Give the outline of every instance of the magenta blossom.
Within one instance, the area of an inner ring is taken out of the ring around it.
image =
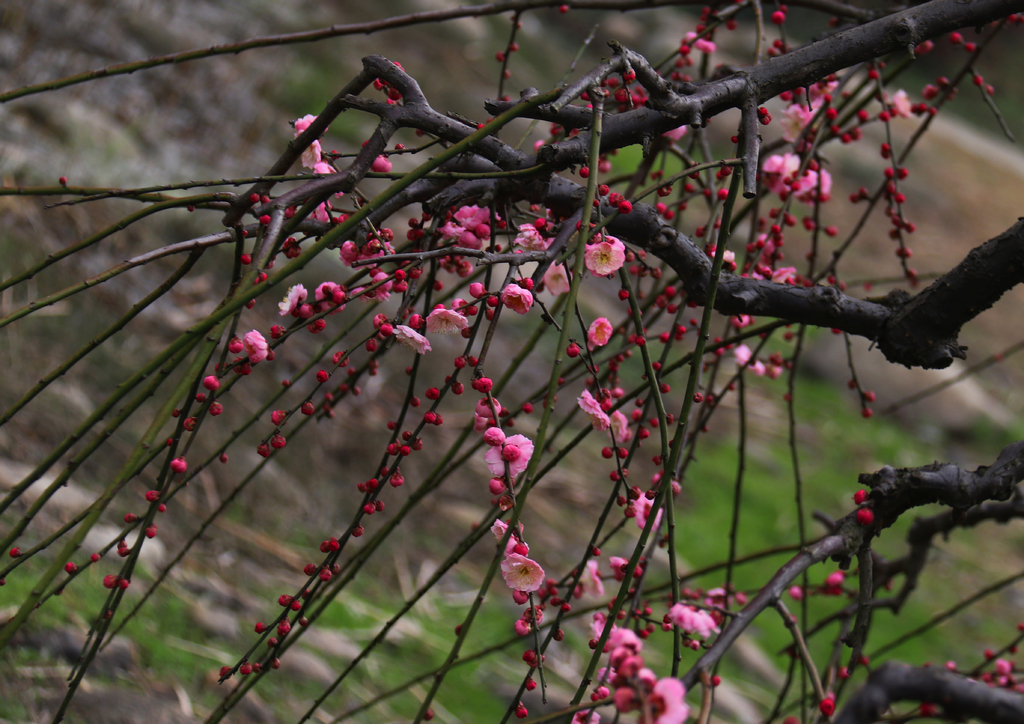
[[[243,336],[243,346],[251,364],[255,364],[264,360],[268,357],[268,344],[266,340],[260,332],[256,330],[252,330]]]
[[[379,155],[373,162],[371,166],[371,171],[381,173],[389,173],[392,169],[392,163],[385,155]]]
[[[473,205],[463,207],[454,214],[451,221],[447,222],[440,230],[443,238],[454,241],[458,246],[474,249],[480,249],[490,238],[490,210]],[[496,221],[501,219],[497,215]]]

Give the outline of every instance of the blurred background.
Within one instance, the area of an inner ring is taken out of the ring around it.
[[[16,100],[0,106],[0,174],[4,186],[54,186],[62,175],[73,185],[126,187],[260,175],[292,138],[291,120],[318,111],[361,68],[360,57],[376,52],[398,62],[419,81],[434,108],[485,121],[482,100],[496,97],[501,64],[493,58],[509,42],[510,16],[505,14],[257,50],[161,67]],[[184,721],[201,720],[223,696],[214,673],[248,648],[253,622],[273,617],[277,594],[298,584],[321,539],[342,532],[358,499],[353,483],[371,476],[404,393],[404,369],[386,364],[307,439],[276,456],[187,557],[78,693],[74,718],[86,721]],[[973,467],[993,461],[1003,445],[1024,435],[1021,357],[1012,356],[915,405],[886,416],[884,409],[1024,340],[1019,288],[962,330],[970,352],[966,365],[943,371],[895,370],[865,343],[853,346],[860,381],[877,394],[876,417],[864,421],[848,380],[842,336],[813,333],[799,372],[797,436],[809,505],[835,518],[849,511],[858,473],[943,459]],[[145,57],[276,34],[450,7],[446,2],[180,2],[12,0],[0,9],[0,89],[5,90]],[[372,576],[353,587],[236,715],[236,721],[293,721],[488,510],[485,465],[473,459],[424,502],[378,553]],[[969,78],[910,158],[905,185],[914,267],[924,282],[958,263],[971,248],[1008,228],[1021,214],[1024,155],[1010,143]],[[96,408],[117,384],[213,307],[226,290],[231,251],[216,247],[171,291],[0,429],[0,491],[13,485]],[[593,66],[613,38],[657,61],[671,54],[696,22],[700,8],[661,8],[625,14],[549,9],[524,14],[504,91],[514,97],[526,86],[546,89]],[[0,329],[0,408],[6,409],[41,377],[94,337],[169,275],[181,259],[164,259]],[[381,649],[323,705],[317,716],[325,722],[442,661],[493,551],[480,544],[405,618]],[[35,614],[18,650],[0,655],[0,719],[45,722],[102,596],[103,566]],[[783,380],[752,380],[748,389],[749,461],[741,554],[796,541]],[[1012,524],[959,532],[937,545],[921,588],[898,619],[883,611],[869,652],[985,585],[1024,570],[1024,534]],[[608,469],[591,439],[549,475],[528,514],[532,546],[545,552],[545,566],[560,573],[578,559],[592,519],[605,500]],[[726,400],[679,499],[683,570],[724,559],[736,464],[736,403]],[[113,200],[53,208],[54,198],[4,196],[0,198],[0,277],[5,278],[139,209],[135,202]],[[0,295],[0,316],[144,251],[221,230],[218,213],[169,211],[140,222]],[[1012,637],[1024,591],[1017,583],[888,654],[915,663],[956,658],[971,663]],[[776,620],[754,628],[722,666],[721,721],[756,722],[773,699],[789,660],[776,654],[789,637]],[[226,465],[204,471],[145,552],[133,600],[256,462],[255,445],[264,429],[245,438]],[[435,707],[442,721],[500,718],[523,671],[516,645],[507,652],[455,670]],[[81,509],[117,470],[155,407],[144,409],[77,473],[29,529],[34,541]],[[880,129],[868,127],[863,142],[824,150],[836,184],[824,214],[845,239],[862,209],[846,197],[881,180]],[[880,212],[845,259],[841,273],[855,295],[906,287]],[[977,67],[1014,135],[1024,136],[1024,79],[1016,71],[1020,30],[1010,29],[994,41]],[[318,348],[322,340],[298,335],[230,404],[224,420],[243,420]],[[583,617],[567,628],[567,646],[549,656],[549,699],[562,703],[578,682],[589,632]],[[956,74],[967,55],[941,38],[889,91],[905,88],[916,103],[925,84]],[[469,651],[506,639],[518,612],[503,592],[494,591]],[[371,133],[376,119],[350,111],[333,123],[322,147],[351,152]],[[741,66],[752,60],[753,31],[743,21],[737,31],[719,33],[716,61]],[[357,721],[388,721],[412,716],[424,691],[417,686],[355,716]],[[473,414],[470,394],[445,412],[446,425],[431,432],[430,449],[441,452]],[[25,565],[0,590],[0,621],[13,614],[36,569]],[[811,39],[823,29],[822,17],[793,8],[786,28],[792,44]],[[459,346],[441,341],[424,361],[424,380],[441,381]],[[310,288],[344,273],[333,252],[307,267],[298,278]],[[550,339],[521,370],[523,391],[547,379]],[[739,115],[714,118],[708,136],[717,155],[726,156]],[[511,360],[532,319],[496,340],[491,359]],[[785,557],[739,569],[737,585],[755,589]],[[247,321],[264,330],[277,321],[275,301],[261,299]],[[410,484],[423,479],[440,455],[423,455],[402,466]],[[883,555],[901,556],[908,520],[879,540]],[[112,537],[125,510],[113,505],[91,548]],[[635,147],[616,156],[613,173],[631,171],[640,155]],[[902,148],[919,121],[894,121],[895,147]],[[591,291],[582,302],[591,313],[608,313],[611,303]],[[627,555],[632,529],[608,544],[605,555]],[[795,235],[786,252],[798,267],[808,246]],[[708,220],[696,209],[681,224],[688,233]],[[655,470],[646,456],[634,471],[644,480]],[[669,660],[652,641],[648,666]],[[824,614],[838,604],[815,600],[811,611]],[[391,223],[397,232],[418,208]],[[690,585],[721,586],[721,576]],[[828,651],[827,630],[814,645]]]

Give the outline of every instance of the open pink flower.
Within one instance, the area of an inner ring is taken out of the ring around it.
[[[309,294],[302,284],[298,284],[291,287],[288,291],[285,297],[279,304],[279,312],[280,316],[285,316],[289,314],[293,314],[306,299]]]
[[[390,297],[390,293],[392,286],[392,282],[388,281],[389,275],[382,271],[378,270],[371,273],[371,281],[373,285],[380,284],[372,290],[363,294],[360,298],[365,302],[384,302]]]
[[[314,169],[321,160],[321,146],[319,140],[314,140],[311,145],[306,148],[302,155],[301,160],[302,165],[307,168]],[[311,123],[316,120],[317,116],[313,115],[307,115],[294,121],[295,137],[297,137],[308,128]]]
[[[657,681],[647,698],[646,707],[642,710],[637,724],[681,724],[689,717],[689,708],[684,701],[686,689],[680,680],[670,677],[666,677]]]
[[[426,328],[428,333],[444,335],[460,334],[462,330],[468,328],[468,322],[466,318],[457,311],[440,308],[432,311],[426,318]]]
[[[642,529],[646,526],[647,520],[650,514],[654,501],[643,494],[634,504],[636,514],[634,519],[638,527]],[[660,524],[663,513],[663,509],[659,509],[654,523],[655,530]]]
[[[788,153],[783,155],[774,154],[763,162],[761,175],[765,186],[773,193],[780,193],[789,189],[783,181],[797,173],[800,167],[800,158],[794,154]]]
[[[533,224],[523,224],[518,227],[519,233],[514,239],[512,243],[530,250],[542,251],[547,249],[553,240],[543,236]]]
[[[502,303],[513,311],[519,314],[526,314],[533,304],[534,300],[531,292],[514,283],[509,283],[501,293],[501,299]]]
[[[496,447],[490,447],[485,454],[485,461],[491,474],[497,476],[504,475],[506,462],[508,465],[510,474],[514,478],[526,469],[534,451],[534,446],[531,440],[523,435],[516,435],[507,437],[503,445]],[[514,450],[515,454],[509,454]]]
[[[592,639],[599,640],[608,624],[607,615],[604,611],[598,611],[593,614],[591,625]],[[613,623],[610,635],[614,634],[618,627]]]
[[[266,359],[268,355],[268,344],[266,340],[260,332],[256,330],[252,330],[243,336],[243,346],[251,364],[255,364]]]
[[[793,142],[799,137],[803,130],[813,117],[814,113],[810,110],[800,103],[794,103],[787,108],[782,114],[781,123],[783,139],[789,142]]]
[[[552,264],[545,273],[543,279],[546,291],[554,295],[558,295],[566,293],[570,290],[570,284],[564,264]]]
[[[394,253],[393,247],[387,242],[382,242],[376,238],[372,240],[367,240],[361,248],[356,245],[356,243],[350,240],[343,243],[340,249],[340,258],[346,265],[351,266],[357,261]]]
[[[506,556],[501,564],[502,576],[508,586],[515,591],[531,592],[537,590],[544,581],[544,570],[539,564],[523,555],[513,553]]]
[[[599,317],[593,321],[588,329],[587,336],[589,345],[593,348],[600,347],[606,345],[610,340],[614,331],[613,326],[607,318],[603,317]]]
[[[823,168],[818,171],[807,170],[792,187],[793,192],[798,200],[811,205],[818,200],[825,201],[829,200],[832,183],[831,174]]]
[[[480,249],[486,241],[490,240],[490,210],[473,205],[461,207],[453,216],[452,220],[446,223],[440,230],[443,238],[455,241],[458,246],[474,249]],[[496,220],[500,220],[500,216],[495,216]]]
[[[897,117],[906,118],[912,117],[911,102],[906,91],[901,89],[897,91],[889,101],[889,104],[893,114]]]
[[[613,432],[616,443],[622,443],[627,442],[633,438],[633,432],[629,426],[629,422],[626,416],[620,411],[617,410],[610,415],[610,426]]]
[[[673,140],[678,140],[682,138],[686,133],[689,128],[685,124],[676,128],[665,132],[662,135]]]
[[[606,413],[601,409],[600,405],[588,390],[584,390],[578,399],[578,405],[590,419],[593,429],[600,431],[607,430],[610,425],[610,419]]]
[[[756,360],[752,363],[749,362],[753,353],[748,346],[741,344],[734,349],[734,356],[738,367],[745,367],[758,376],[763,376],[766,370],[765,365],[761,362]]]
[[[625,261],[625,247],[623,243],[614,237],[606,236],[604,241],[588,245],[585,254],[585,265],[594,275],[605,276],[615,272],[622,267]]]
[[[586,565],[586,570],[580,580],[584,591],[599,597],[603,596],[605,592],[604,585],[598,567],[597,561],[589,560]]]
[[[428,340],[423,336],[419,334],[411,328],[405,325],[397,325],[394,329],[395,337],[397,342],[416,351],[419,355],[431,351],[431,346]]]
[[[688,634],[695,634],[702,638],[706,638],[713,632],[720,631],[714,619],[709,613],[678,602],[670,608],[668,615],[670,621]]]
[[[787,283],[794,279],[797,271],[795,267],[781,267],[781,268],[774,270],[771,276],[772,281],[780,283]]]

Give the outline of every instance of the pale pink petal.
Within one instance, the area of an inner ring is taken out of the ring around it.
[[[424,354],[431,351],[431,346],[428,340],[411,328],[405,325],[399,325],[394,328],[396,340],[401,344],[414,350],[419,354]]]
[[[468,328],[468,320],[462,315],[454,310],[442,309],[435,309],[426,317],[426,328],[428,333],[444,335],[460,334],[462,330]]]
[[[601,409],[600,405],[588,390],[584,390],[578,399],[578,405],[590,419],[593,429],[600,431],[607,430],[610,425],[610,419],[606,413]]]
[[[522,555],[513,553],[506,556],[501,564],[502,576],[509,588],[518,591],[530,592],[538,590],[544,581],[544,571],[538,563]]]
[[[610,340],[614,331],[612,324],[606,317],[599,317],[593,321],[588,329],[587,335],[588,341],[592,348],[600,347],[606,345]]]

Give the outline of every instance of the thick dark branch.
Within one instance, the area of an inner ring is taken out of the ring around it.
[[[960,264],[931,285],[893,315],[886,325],[886,334],[879,339],[881,349],[889,360],[910,366],[919,364],[923,354],[929,357],[922,366],[930,368],[948,367],[954,358],[965,358],[964,348],[957,343],[957,334],[964,324],[992,306],[1004,293],[1024,280],[1024,218],[1010,229],[972,250]]]
[[[779,569],[771,579],[729,623],[710,648],[682,679],[685,686],[690,689],[698,682],[701,671],[709,669],[718,661],[753,620],[774,603],[798,576],[814,564],[831,557],[845,567],[852,556],[865,549],[873,536],[893,523],[911,508],[937,502],[957,508],[968,508],[993,499],[1004,500],[1011,496],[1014,488],[1024,477],[1024,440],[1005,447],[992,467],[983,466],[974,471],[963,470],[954,465],[936,463],[918,468],[896,470],[887,465],[876,473],[860,475],[860,483],[872,487],[869,505],[874,513],[874,522],[868,525],[859,524],[856,510],[838,521],[832,534],[809,546]]]
[[[871,724],[879,720],[894,701],[910,701],[940,705],[947,717],[956,720],[975,718],[994,724],[1018,724],[1024,720],[1024,696],[1014,691],[990,686],[945,670],[936,668],[916,668],[895,662],[886,662],[869,676],[867,684],[857,692],[835,720],[835,724]]]
[[[911,48],[927,39],[965,27],[978,27],[1024,9],[1024,0],[978,0],[971,2],[956,0],[933,0],[926,3],[836,34],[758,65],[748,67],[722,79],[685,87],[682,93],[672,91],[665,80],[656,81],[643,68],[649,66],[641,56],[626,50],[628,60],[642,81],[652,92],[648,107],[612,116],[606,119],[602,136],[601,153],[625,146],[642,143],[645,137],[652,137],[685,123],[701,123],[727,109],[741,107],[750,96],[762,103],[784,91],[807,86],[830,74],[889,53]],[[541,148],[540,160],[561,169],[586,162],[589,145],[589,133],[584,132],[571,139]],[[548,120],[558,120],[550,109],[540,109],[538,117]]]

